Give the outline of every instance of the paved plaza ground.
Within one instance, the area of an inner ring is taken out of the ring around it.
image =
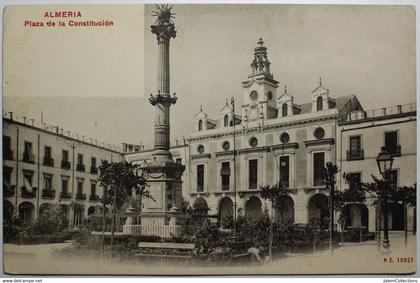
[[[416,236],[409,234],[407,248],[404,244],[404,237],[402,233],[390,233],[390,239],[391,247],[388,251],[378,247],[375,241],[371,241],[360,243],[346,243],[341,247],[335,249],[332,258],[329,250],[316,251],[315,253],[287,254],[272,262],[260,266],[256,265],[218,267],[186,265],[182,266],[171,266],[167,263],[163,266],[158,263],[156,265],[132,264],[117,262],[112,262],[108,259],[103,260],[99,257],[82,258],[80,259],[73,257],[67,259],[51,255],[52,249],[60,249],[71,246],[72,243],[16,246],[11,244],[4,244],[4,264],[6,272],[22,274],[173,274],[177,273],[186,274],[207,274],[211,273],[222,274],[371,274],[375,273],[384,274],[409,273],[416,272]]]

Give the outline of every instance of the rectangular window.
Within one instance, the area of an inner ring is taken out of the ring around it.
[[[83,180],[78,180],[77,183],[77,193],[79,194],[83,194]]]
[[[8,136],[4,136],[3,134],[3,159],[8,160],[12,160],[11,143],[11,138]]]
[[[361,183],[361,173],[349,173],[349,178],[351,181],[349,184],[349,188],[351,189],[355,189],[355,185],[356,186]]]
[[[67,150],[63,150],[62,153],[62,160],[66,162],[69,161],[69,152]]]
[[[77,159],[77,161],[79,165],[83,165],[83,155],[82,154],[78,154]]]
[[[288,188],[289,186],[289,156],[282,156],[279,158],[280,172],[280,180],[282,184],[285,188]]]
[[[314,153],[313,156],[313,180],[314,186],[320,186],[324,185],[323,177],[323,173],[325,164],[325,159],[324,152],[319,152],[321,153]]]
[[[34,155],[32,149],[32,143],[30,142],[25,142],[24,144],[25,150],[24,148],[24,153],[23,160],[26,162],[34,162]]]
[[[199,164],[198,166],[197,164],[197,192],[203,192],[204,190],[204,166],[203,164]]]
[[[385,150],[389,152],[391,154],[399,154],[398,145],[398,136],[397,131],[392,131],[390,132],[385,132]]]
[[[3,185],[7,187],[9,187],[11,184],[11,170],[7,170],[3,169]]]
[[[46,159],[50,159],[52,155],[51,154],[51,147],[47,146],[45,146],[44,151],[44,156]]]
[[[254,160],[249,160],[249,189],[257,189],[258,183],[258,160],[256,159],[252,159]]]
[[[67,193],[68,191],[68,179],[62,179],[62,191],[63,193]]]
[[[397,170],[392,170],[390,173],[389,179],[390,181],[391,189],[396,189],[398,184],[398,174]]]
[[[50,175],[44,175],[44,189],[48,191],[51,191],[52,189],[52,176]]]
[[[24,174],[24,186],[28,188],[32,188],[32,181],[33,175],[31,174]]]
[[[358,156],[360,154],[361,148],[361,137],[359,136],[352,136],[354,137],[350,137],[350,151],[351,155],[356,156]]]
[[[91,183],[91,195],[94,196],[96,195],[96,183]]]
[[[229,190],[230,186],[230,162],[222,162],[221,172],[221,176],[222,190],[225,191]]]
[[[92,168],[96,168],[96,159],[97,158],[93,157],[91,159],[91,166]]]

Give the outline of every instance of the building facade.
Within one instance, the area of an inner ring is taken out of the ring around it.
[[[271,72],[266,48],[261,38],[255,50],[249,77],[242,83],[243,97],[241,102],[228,101],[214,120],[201,108],[194,118],[194,129],[185,142],[171,148],[171,154],[187,167],[182,178],[183,198],[193,208],[206,209],[208,214],[217,215],[221,221],[237,216],[259,217],[265,209],[271,211],[271,204],[260,197],[260,187],[281,183],[290,190],[289,196],[281,200],[282,204],[273,210],[276,219],[304,224],[309,223],[315,219],[327,224],[329,216],[328,199],[329,193],[323,184],[322,171],[327,161],[339,166],[337,190],[346,190],[347,186],[342,177],[343,173],[360,174],[360,180],[364,182],[371,181],[371,175],[380,176],[375,160],[382,147],[396,151],[394,166],[398,186],[412,186],[416,181],[416,144],[415,135],[416,115],[415,104],[398,106],[387,109],[365,111],[355,95],[336,97],[322,83],[321,78],[312,91],[307,92],[309,103],[299,104],[287,90],[286,86],[282,87]],[[368,199],[367,206],[361,207],[355,205],[343,208],[343,215],[347,220],[346,227],[365,227],[375,232],[377,212],[373,199]],[[151,157],[150,151],[141,150],[124,155],[129,162],[148,162]],[[401,229],[400,210],[390,212],[390,228],[396,230]],[[408,209],[409,229],[413,228],[414,209]]]
[[[19,119],[11,113],[3,117],[3,184],[4,214],[5,218],[16,215],[25,220],[36,220],[44,208],[46,208],[51,204],[60,204],[70,224],[77,226],[88,216],[95,213],[101,207],[100,200],[104,189],[98,185],[97,179],[99,175],[98,168],[102,160],[113,161],[117,162],[123,160],[121,151],[109,145],[67,133],[62,129],[46,125],[37,125],[32,121],[26,119]]]

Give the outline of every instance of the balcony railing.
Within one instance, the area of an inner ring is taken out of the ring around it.
[[[43,165],[46,166],[53,167],[54,165],[54,159],[50,157],[44,157],[43,160]]]
[[[99,201],[99,196],[95,194],[94,195],[92,194],[89,195],[89,200],[92,201]]]
[[[3,159],[6,160],[13,160],[13,151],[9,150],[5,151],[3,153]]]
[[[364,150],[363,149],[356,151],[352,151],[350,150],[346,151],[347,160],[363,160],[364,158]]]
[[[35,162],[35,158],[34,154],[32,154],[25,152],[23,155],[23,162],[29,163],[33,163]]]
[[[15,190],[16,186],[14,185],[3,185],[3,196],[6,197],[11,197],[15,195]]]
[[[43,189],[42,192],[42,198],[55,198],[55,190]]]
[[[60,199],[71,199],[72,195],[72,194],[68,192],[63,192],[63,190],[60,194]]]
[[[32,190],[29,189],[24,186],[22,186],[21,189],[21,194],[22,198],[34,198],[36,197],[36,193],[37,189],[36,187],[32,188]]]
[[[98,168],[96,167],[91,167],[90,169],[90,173],[93,174],[98,174]]]
[[[61,163],[61,168],[66,169],[71,169],[71,162],[66,160],[62,160]]]
[[[78,200],[86,200],[86,194],[80,193],[76,193],[76,197],[74,197]]]
[[[85,172],[85,165],[83,164],[77,164],[76,169],[76,170],[81,172]]]
[[[394,157],[395,156],[401,156],[401,145],[398,145],[394,146],[382,146],[381,149],[383,151],[387,151],[390,155]]]

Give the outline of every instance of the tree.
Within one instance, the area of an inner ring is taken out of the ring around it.
[[[111,254],[113,251],[113,245],[115,225],[115,221],[116,211],[120,209],[123,204],[132,196],[133,192],[141,198],[152,198],[147,186],[144,174],[139,165],[125,162],[109,163],[108,161],[102,160],[100,167],[99,166],[100,174],[98,180],[101,186],[104,187],[104,192],[101,201],[105,210],[105,206],[110,204],[112,207],[111,240]],[[104,235],[105,224],[103,230],[103,239]],[[103,240],[102,245],[102,251],[104,246]]]
[[[334,226],[334,222],[335,200],[335,190],[336,176],[338,172],[338,167],[330,162],[327,162],[326,165],[323,170],[323,181],[326,188],[330,193],[329,201],[330,211],[330,249],[332,255],[333,249],[333,244]]]
[[[412,186],[405,186],[401,187],[391,186],[387,184],[387,180],[379,179],[373,175],[372,176],[373,182],[368,182],[362,184],[366,191],[370,192],[380,203],[393,204],[402,202],[404,206],[404,217],[405,243],[407,243],[407,214],[407,205],[412,205],[410,206],[416,207],[416,183]]]
[[[278,184],[271,186],[264,186],[260,187],[260,194],[263,199],[268,200],[271,202],[272,212],[270,223],[270,227],[269,248],[269,256],[270,260],[272,259],[272,255],[273,235],[273,228],[274,216],[273,218],[274,207],[278,204],[279,204],[281,199],[287,196],[290,191],[290,190],[286,189],[280,181],[280,184]]]

